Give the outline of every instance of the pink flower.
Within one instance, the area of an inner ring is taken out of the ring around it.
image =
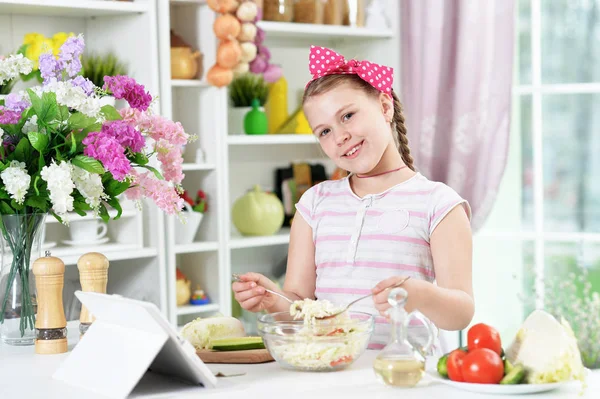
[[[19,121],[21,117],[21,112],[13,111],[3,106],[0,106],[0,124],[17,124]]]
[[[81,142],[86,146],[84,149],[84,155],[99,160],[103,165],[112,175],[115,180],[122,181],[131,170],[131,165],[125,154],[125,150],[114,137],[105,132],[92,132]]]
[[[144,138],[139,131],[134,128],[128,121],[122,120],[114,120],[105,122],[102,127],[102,133],[105,133],[115,138],[120,145],[124,147],[129,148],[134,152],[139,152],[144,148],[145,144]]]
[[[181,148],[173,145],[164,139],[160,139],[156,144],[155,148],[158,154],[157,158],[161,162],[164,179],[180,185],[184,177],[182,166],[183,161]]]
[[[186,144],[190,136],[185,131],[181,123],[169,120],[159,115],[153,115],[149,120],[142,124],[142,129],[147,130],[150,137],[156,141],[163,139],[165,139],[175,146],[181,146]]]
[[[139,173],[133,169],[131,174],[134,178],[131,187],[125,191],[126,197],[131,200],[138,200],[144,197],[150,198],[161,209],[168,214],[175,214],[181,211],[183,207],[183,200],[172,186],[165,180],[159,180],[150,172]]]
[[[133,78],[122,75],[112,77],[108,75],[104,77],[105,84],[103,88],[104,90],[112,92],[115,98],[120,99],[124,99],[129,103],[130,107],[143,111],[146,111],[152,101],[152,96],[147,92],[145,90],[144,86],[137,83]]]

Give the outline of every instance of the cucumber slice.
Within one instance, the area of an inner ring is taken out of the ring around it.
[[[499,383],[503,385],[507,385],[520,384],[523,380],[525,376],[525,370],[523,366],[518,364],[512,367],[512,368],[504,377]]]
[[[264,343],[261,337],[239,337],[237,338],[229,338],[213,340],[212,343],[212,350],[223,351],[247,350],[254,349],[265,349]]]

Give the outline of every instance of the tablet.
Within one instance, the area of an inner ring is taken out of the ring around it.
[[[195,348],[186,340],[182,338],[161,313],[155,304],[114,295],[90,292],[76,291],[75,295],[88,309],[94,316],[95,320],[53,377],[74,385],[113,397],[127,397],[148,370],[165,375],[187,383],[211,388],[216,386],[217,379],[203,361],[197,356]]]

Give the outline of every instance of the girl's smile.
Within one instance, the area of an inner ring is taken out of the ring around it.
[[[364,143],[364,140],[363,140],[357,144],[352,146],[349,150],[343,153],[342,157],[346,158],[347,159],[353,159],[357,157],[361,151],[362,147]]]

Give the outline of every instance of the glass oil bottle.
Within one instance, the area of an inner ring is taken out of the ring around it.
[[[423,376],[425,369],[425,358],[423,354],[428,352],[433,343],[435,335],[432,324],[421,314],[415,311],[408,314],[404,308],[409,294],[402,288],[395,288],[389,292],[388,303],[392,306],[390,310],[392,319],[392,333],[389,344],[378,354],[373,364],[373,368],[378,380],[387,385],[397,387],[413,387],[417,385]],[[427,344],[421,350],[417,350],[408,340],[408,330],[409,322],[414,318],[419,319],[427,328],[428,337]]]

